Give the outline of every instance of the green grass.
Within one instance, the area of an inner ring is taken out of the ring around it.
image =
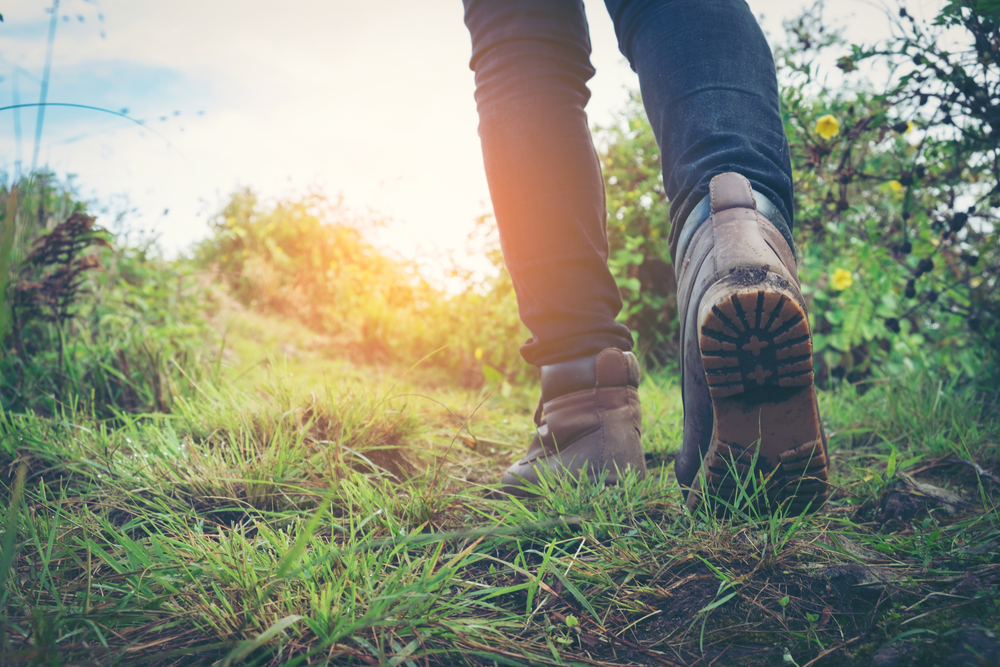
[[[313,665],[688,664],[747,665],[868,664],[875,652],[889,645],[911,664],[935,664],[962,651],[954,643],[973,627],[998,632],[999,527],[995,482],[962,459],[991,470],[1000,460],[997,397],[909,378],[822,393],[821,404],[831,444],[836,494],[819,514],[807,518],[746,513],[736,520],[720,520],[708,507],[691,517],[684,509],[670,465],[683,428],[678,381],[667,373],[649,374],[641,387],[650,475],[614,487],[553,481],[543,501],[489,500],[483,492],[521,451],[531,433],[535,387],[463,389],[435,369],[352,364],[327,340],[249,312],[231,310],[218,325],[227,332],[219,382],[202,381],[167,414],[137,414],[104,421],[68,407],[53,416],[0,414],[0,464],[5,475],[0,586],[0,663],[14,665]],[[965,501],[950,515],[907,487],[907,478],[955,491]]]

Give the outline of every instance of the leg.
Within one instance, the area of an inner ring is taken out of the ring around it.
[[[585,83],[592,77],[589,34],[581,0],[465,0],[465,21],[471,33],[481,140],[489,185],[505,260],[517,295],[520,315],[533,336],[521,349],[525,360],[541,367],[542,399],[536,418],[537,432],[526,455],[502,479],[506,492],[526,496],[521,481],[537,482],[539,468],[596,478],[604,471],[612,483],[623,468],[645,469],[640,440],[641,416],[637,392],[639,373],[628,328],[614,320],[622,306],[617,286],[607,266],[608,250],[603,179],[584,110],[590,94]]]
[[[670,244],[678,284],[684,405],[684,440],[674,468],[692,506],[699,499],[699,473],[720,493],[735,487],[726,467],[734,461],[743,475],[762,473],[770,476],[771,499],[817,508],[827,494],[825,446],[812,384],[811,339],[796,270],[790,231],[792,199],[789,153],[780,115],[774,64],[765,38],[744,0],[605,0],[616,26],[621,50],[638,73],[645,106],[662,152],[665,189],[672,204]],[[757,457],[756,471],[750,471],[749,460]]]
[[[476,74],[476,97],[480,118],[479,130],[489,186],[505,259],[517,294],[520,314],[533,337],[521,350],[527,361],[538,366],[594,355],[606,348],[632,349],[630,331],[614,319],[622,307],[618,289],[607,265],[606,209],[603,180],[584,109],[590,95],[586,83],[592,76],[589,34],[581,0],[465,0],[465,21],[471,32],[473,51],[471,65]]]
[[[792,184],[789,151],[781,120],[774,61],[764,35],[744,0],[605,0],[613,19],[621,50],[639,76],[644,105],[662,153],[665,191],[671,204],[672,240],[699,201],[709,192],[709,183],[715,175],[735,171],[746,177],[755,189],[769,199],[789,226],[792,220]]]

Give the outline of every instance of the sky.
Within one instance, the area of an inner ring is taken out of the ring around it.
[[[183,251],[208,233],[207,221],[237,187],[251,187],[265,199],[321,190],[332,197],[343,196],[346,206],[390,220],[376,240],[404,257],[424,258],[462,249],[476,217],[491,210],[478,136],[473,74],[468,67],[470,43],[459,0],[282,1],[244,0],[59,0],[47,101],[87,105],[118,111],[144,122],[145,128],[121,117],[77,108],[46,107],[37,162],[61,176],[71,174],[82,195],[113,211],[130,208],[129,226],[154,232],[169,255]],[[53,0],[15,0],[0,7],[0,106],[39,100]],[[611,124],[639,82],[620,53],[603,3],[586,0],[597,74],[590,84],[593,95],[587,110],[592,124]],[[888,21],[881,6],[864,0],[836,0],[826,11],[833,22],[844,25],[849,41],[870,44],[888,35]],[[15,111],[0,111],[0,169],[12,175],[19,154],[24,171],[30,166],[35,144],[37,109],[20,110],[21,142],[17,142]],[[750,5],[771,38],[782,36],[781,22],[812,3],[799,0],[750,0]],[[911,13],[931,17],[941,0],[919,0],[908,3]]]

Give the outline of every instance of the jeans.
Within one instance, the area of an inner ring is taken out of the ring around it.
[[[627,327],[615,320],[622,306],[618,288],[607,266],[608,248],[603,177],[584,109],[590,95],[586,83],[595,73],[590,61],[591,45],[582,0],[465,0],[465,21],[471,33],[480,134],[488,182],[505,260],[517,295],[520,315],[533,336],[520,350],[526,361],[539,366],[591,355],[610,347],[630,351],[633,341]],[[671,239],[708,190],[712,176],[733,170],[748,178],[754,189],[766,196],[791,226],[792,188],[789,152],[780,114],[775,67],[770,49],[750,9],[743,0],[606,0],[621,50],[638,75],[643,103],[661,151],[664,187],[670,203]]]

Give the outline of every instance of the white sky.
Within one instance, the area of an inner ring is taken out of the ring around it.
[[[393,221],[380,239],[406,256],[462,248],[476,216],[491,210],[479,144],[472,72],[468,68],[470,45],[459,0],[371,0],[367,2],[286,0],[280,3],[257,0],[61,0],[48,99],[121,110],[148,123],[162,138],[122,119],[90,111],[47,108],[39,160],[60,175],[75,174],[83,195],[105,202],[124,194],[137,211],[132,226],[155,230],[168,252],[182,250],[207,233],[206,221],[237,185],[249,185],[268,198],[319,187],[332,196],[342,193],[348,207],[374,210]],[[19,88],[21,102],[37,102],[52,0],[13,0],[0,8],[0,107],[11,103],[14,66],[20,67]],[[591,82],[590,123],[608,124],[638,83],[618,49],[603,3],[587,0],[597,75]],[[883,10],[863,0],[836,0],[827,15],[846,25],[850,41],[870,43],[889,34]],[[750,0],[771,38],[782,37],[780,21],[810,4],[799,0]],[[13,112],[0,112],[0,168],[13,174],[16,149]],[[23,161],[31,164],[36,109],[21,111]],[[941,0],[913,1],[929,19]]]

